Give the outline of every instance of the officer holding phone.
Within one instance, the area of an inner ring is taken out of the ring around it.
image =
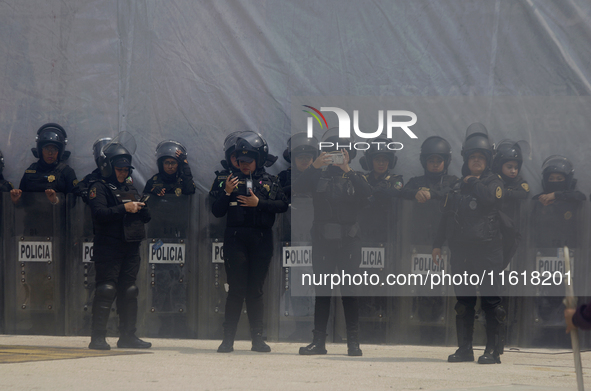
[[[239,170],[231,173],[225,178],[223,191],[212,190],[210,194],[213,199],[212,212],[218,218],[227,215],[227,224],[224,236],[224,263],[229,289],[225,307],[224,338],[217,351],[221,353],[233,352],[233,344],[243,304],[245,301],[252,338],[252,351],[261,352],[270,352],[271,348],[263,341],[263,314],[264,310],[263,287],[273,253],[273,242],[272,227],[275,221],[275,214],[285,212],[288,208],[288,203],[277,178],[265,172],[269,156],[267,143],[260,134],[252,132],[243,132],[236,140],[234,151]]]
[[[135,335],[138,306],[138,289],[135,284],[140,265],[139,245],[145,237],[144,224],[150,221],[150,214],[145,204],[146,198],[137,201],[140,197],[131,180],[131,153],[123,145],[113,141],[103,148],[99,161],[102,179],[93,183],[88,194],[94,227],[94,240],[93,259],[96,271],[96,286],[92,312],[91,341],[88,349],[109,350],[110,346],[105,340],[107,324],[112,304],[116,297],[119,320],[120,337],[117,343],[118,348],[150,348],[151,344],[140,339]]]

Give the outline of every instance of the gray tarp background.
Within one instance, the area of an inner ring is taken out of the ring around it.
[[[580,189],[588,195],[591,188],[591,163],[588,159],[591,116],[584,108],[591,91],[591,3],[585,0],[447,1],[307,1],[81,0],[0,0],[0,147],[6,159],[5,176],[17,186],[24,171],[34,159],[31,153],[36,130],[45,122],[58,122],[67,129],[72,156],[69,161],[80,179],[95,167],[90,151],[95,139],[125,130],[135,135],[139,145],[134,160],[136,182],[142,185],[156,170],[154,148],[161,140],[173,138],[187,145],[195,180],[202,189],[209,188],[222,155],[222,142],[229,132],[246,129],[259,130],[268,140],[272,154],[281,155],[291,131],[291,99],[296,96],[482,97],[511,97],[510,103],[490,105],[482,118],[460,118],[451,111],[457,106],[441,104],[428,122],[419,119],[415,129],[419,139],[400,152],[396,171],[407,179],[422,172],[416,152],[425,138],[436,133],[449,139],[454,149],[453,173],[459,174],[461,141],[469,122],[483,121],[496,141],[508,137],[532,142],[532,160],[525,163],[524,173],[536,194],[542,159],[553,153],[568,154],[574,162]],[[514,130],[501,122],[494,108],[502,106],[513,110],[521,120]],[[579,97],[574,120],[567,121],[569,102]],[[275,174],[288,165],[281,159],[269,171]],[[435,130],[438,115],[447,119]],[[522,107],[519,97],[528,98]]]

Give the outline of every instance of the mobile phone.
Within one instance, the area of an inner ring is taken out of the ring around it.
[[[329,152],[328,154],[331,159],[330,165],[331,164],[339,165],[345,163],[344,155],[342,152],[338,151],[333,151],[335,152]]]
[[[147,201],[150,197],[150,195],[148,194],[143,194],[140,200],[138,201],[142,203],[148,202]]]
[[[252,179],[247,179],[246,182],[246,186],[247,196],[250,196],[251,192],[250,192],[253,188],[253,183]]]

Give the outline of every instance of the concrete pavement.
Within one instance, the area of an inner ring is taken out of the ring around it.
[[[347,357],[345,344],[327,344],[328,354],[323,356],[299,356],[297,352],[301,344],[270,342],[272,353],[250,352],[250,341],[236,341],[234,353],[224,354],[215,353],[220,341],[206,340],[150,339],[154,348],[144,351],[116,349],[116,338],[107,338],[113,349],[109,353],[86,350],[89,341],[87,337],[26,336],[0,335],[0,390],[59,390],[82,389],[86,391],[99,390],[243,390],[465,390],[489,391],[577,390],[572,353],[564,350],[532,349],[508,350],[501,356],[502,364],[482,365],[475,363],[447,363],[446,359],[455,349],[450,347],[387,345],[362,345],[363,357]],[[591,352],[583,352],[582,357],[586,383],[591,389]],[[482,354],[482,346],[475,354]]]

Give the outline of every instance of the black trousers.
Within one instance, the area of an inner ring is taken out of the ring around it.
[[[224,262],[229,288],[226,302],[224,327],[235,328],[239,320],[243,304],[246,300],[247,313],[251,329],[262,330],[264,312],[263,287],[273,253],[273,237],[271,229],[243,227],[228,227],[225,232],[224,241]]]
[[[340,240],[330,240],[318,239],[313,241],[313,268],[314,274],[327,274],[343,272],[352,275],[359,272],[360,256],[360,247],[358,238],[347,238]],[[316,331],[326,333],[330,310],[330,304],[332,292],[330,286],[316,286],[314,318],[314,327]],[[350,286],[343,285],[341,287],[342,300],[347,331],[358,331],[359,317],[359,305],[355,290]]]
[[[500,240],[495,240],[488,242],[474,242],[450,243],[451,259],[451,270],[453,274],[476,274],[481,278],[484,271],[486,276],[483,283],[479,286],[468,284],[454,285],[454,289],[458,303],[473,317],[478,292],[480,293],[481,299],[481,308],[485,313],[487,321],[495,318],[494,310],[502,303],[502,299],[500,295],[500,285],[495,283],[491,284],[490,278],[487,273],[493,271],[494,278],[493,282],[500,280],[498,274],[501,270],[502,266],[502,245]]]
[[[93,248],[93,260],[95,264],[96,276],[95,280],[96,287],[111,282],[116,286],[117,292],[116,300],[118,312],[121,316],[121,312],[126,306],[124,302],[127,289],[135,284],[140,265],[140,259],[139,250],[140,242],[128,242],[110,237],[100,236],[95,236]]]

